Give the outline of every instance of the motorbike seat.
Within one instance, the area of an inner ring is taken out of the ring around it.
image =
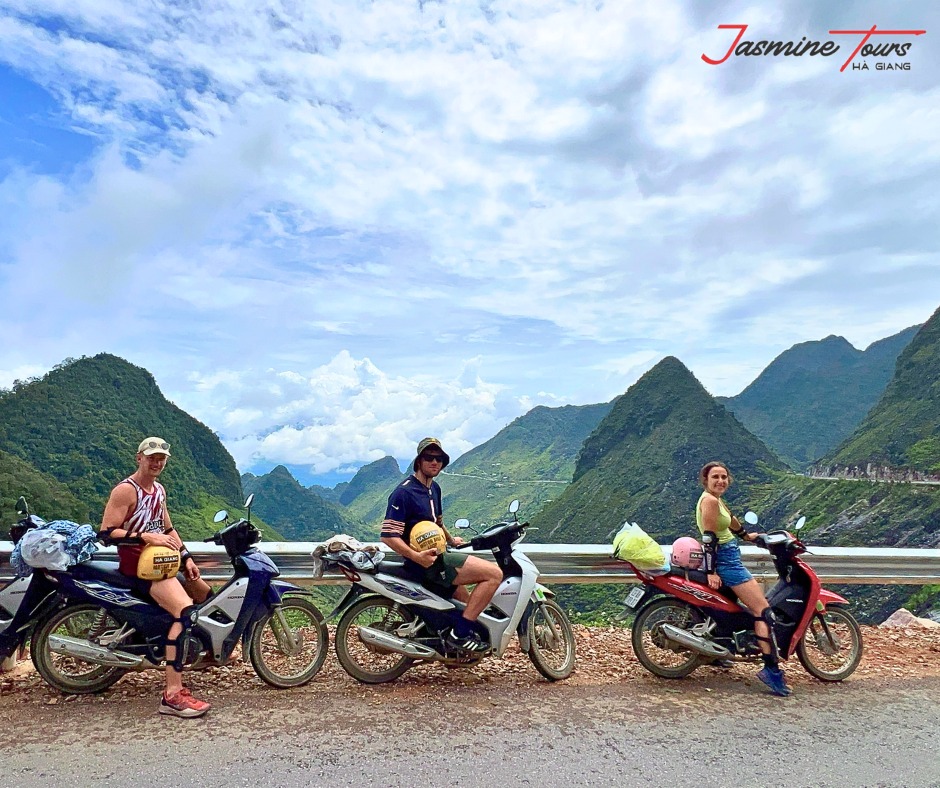
[[[404,565],[395,564],[391,565],[383,564],[378,571],[383,574],[392,576],[396,578],[419,584],[424,588],[433,593],[446,599],[451,599],[456,589],[456,586],[445,586],[428,581],[423,581],[408,572]]]
[[[671,566],[669,574],[680,577],[690,581],[699,583],[708,586],[707,573],[703,571],[687,569],[681,567]],[[737,596],[729,586],[723,584],[717,589],[718,593],[732,601],[737,601]]]
[[[378,570],[379,573],[414,582],[416,582],[414,577],[408,573],[403,564],[393,564],[383,563]]]
[[[135,595],[149,602],[153,601],[149,594],[151,582],[126,575],[120,572],[116,563],[107,561],[95,560],[90,560],[75,565],[69,569],[69,573],[75,578],[81,580],[96,580],[104,582],[133,591]]]

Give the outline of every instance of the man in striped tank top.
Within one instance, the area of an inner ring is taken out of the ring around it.
[[[207,583],[201,579],[199,570],[172,524],[166,504],[165,488],[157,481],[170,456],[169,443],[158,437],[149,437],[140,442],[136,456],[137,470],[113,488],[106,506],[100,531],[110,540],[118,544],[119,568],[123,574],[136,578],[138,563],[143,548],[148,545],[165,546],[182,552],[184,584],[176,577],[151,582],[150,597],[175,618],[179,619],[184,609],[192,605],[194,599],[202,603],[212,591]],[[168,644],[166,648],[166,685],[159,709],[160,713],[183,717],[200,717],[209,710],[211,704],[195,698],[182,683],[182,673],[173,666],[177,648]],[[168,641],[173,641],[183,632],[181,623],[177,619],[169,630]]]

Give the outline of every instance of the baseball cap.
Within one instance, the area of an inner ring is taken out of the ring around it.
[[[169,445],[166,441],[159,437],[148,437],[141,442],[137,451],[145,456],[149,456],[156,453],[164,454],[169,457],[170,456]]]

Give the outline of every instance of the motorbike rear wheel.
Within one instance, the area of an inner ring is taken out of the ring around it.
[[[815,613],[797,646],[797,655],[804,668],[813,676],[824,681],[841,681],[853,673],[859,664],[863,654],[862,636],[859,626],[852,614],[843,608],[830,606],[824,614]]]
[[[686,629],[705,621],[703,614],[687,603],[667,597],[655,600],[640,611],[634,622],[632,630],[632,645],[637,658],[646,669],[658,676],[672,679],[684,677],[694,671],[703,661],[697,654],[665,638],[661,630],[663,623]]]
[[[38,627],[31,639],[31,658],[42,678],[51,686],[66,694],[89,694],[103,691],[118,681],[127,672],[121,668],[100,665],[68,655],[55,653],[51,650],[49,640],[54,635],[95,641],[96,631],[117,630],[121,625],[100,607],[90,604],[79,604],[68,606],[56,612]]]
[[[329,634],[320,610],[309,600],[299,597],[286,597],[275,609],[256,624],[249,641],[249,657],[256,673],[265,683],[277,688],[288,688],[301,686],[309,682],[322,667],[328,652]]]
[[[570,622],[563,610],[554,600],[547,599],[537,603],[528,621],[528,629],[530,646],[529,657],[540,674],[550,681],[557,681],[569,677],[575,666],[575,638]]]
[[[347,673],[358,681],[368,684],[384,683],[397,679],[413,665],[415,659],[363,642],[359,636],[358,627],[365,626],[394,634],[399,626],[414,621],[414,616],[405,608],[395,608],[395,603],[381,597],[361,599],[351,606],[341,618],[337,626],[335,638],[335,648],[338,660]]]

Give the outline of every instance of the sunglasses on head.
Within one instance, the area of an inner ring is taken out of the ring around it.
[[[444,460],[444,456],[440,454],[421,454],[421,460],[427,462],[439,462],[443,464]]]
[[[169,449],[169,444],[166,442],[157,443],[156,441],[148,441],[144,448],[154,449],[159,448],[165,451]]]

